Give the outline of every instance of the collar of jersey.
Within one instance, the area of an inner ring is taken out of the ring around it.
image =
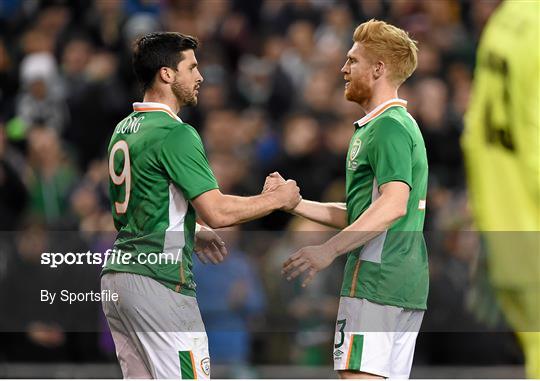
[[[376,107],[362,118],[357,121],[353,123],[356,128],[363,126],[374,119],[385,111],[391,107],[398,106],[406,108],[408,102],[399,98],[393,98],[381,104]]]
[[[178,121],[182,123],[182,121],[172,110],[168,105],[162,103],[154,102],[134,102],[133,107],[134,111],[139,112],[165,112]]]

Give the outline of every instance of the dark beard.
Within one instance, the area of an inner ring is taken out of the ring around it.
[[[182,85],[177,82],[175,82],[171,85],[171,89],[179,104],[184,106],[193,106],[197,105],[197,98],[195,95],[194,91],[190,92],[189,89]]]

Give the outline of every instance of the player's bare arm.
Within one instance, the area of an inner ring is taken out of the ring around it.
[[[318,272],[327,267],[338,257],[363,245],[383,232],[407,212],[407,204],[409,196],[409,186],[402,182],[394,181],[382,185],[380,189],[381,195],[356,221],[326,242],[322,245],[305,247],[297,251],[284,263],[282,272],[290,280],[295,278],[302,274],[308,273],[301,286],[305,287]]]
[[[342,229],[347,227],[347,212],[345,203],[337,202],[319,202],[307,200],[303,200],[290,212],[296,215],[301,216],[310,220],[333,228]]]
[[[244,197],[229,195],[225,195],[216,189],[206,192],[192,200],[192,204],[202,220],[212,228],[219,228],[239,224],[268,215],[271,212],[279,209],[288,211],[294,208],[301,201],[300,191],[294,180],[289,180],[270,191],[256,196]]]
[[[347,212],[345,203],[337,202],[325,202],[327,203],[306,200],[302,199],[295,208],[290,211],[291,213],[308,219],[326,226],[328,226],[339,229],[347,228]],[[284,183],[285,179],[277,172],[274,172],[267,176],[263,190],[265,192],[273,189],[280,184]]]

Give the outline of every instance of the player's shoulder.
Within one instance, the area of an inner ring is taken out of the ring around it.
[[[150,126],[153,128],[160,128],[166,131],[171,131],[176,127],[185,124],[181,120],[172,116],[165,112],[147,112],[145,113],[141,113],[137,115],[143,119],[145,124]]]
[[[162,147],[166,149],[172,149],[177,150],[182,147],[202,146],[202,140],[194,127],[187,123],[179,121],[174,121],[167,125],[167,132],[163,140]]]
[[[513,1],[506,1],[498,5],[492,15],[486,28],[487,31],[499,31],[505,33],[512,33],[521,34],[528,31],[534,30],[538,31],[538,12],[540,12],[540,2],[532,0],[534,1],[523,1],[519,2]]]
[[[399,134],[404,134],[411,135],[416,124],[414,120],[403,107],[395,107],[385,112],[373,121],[373,133],[380,136],[390,134],[390,135]]]
[[[381,144],[385,145],[390,144],[406,144],[412,147],[416,144],[419,138],[417,129],[414,124],[414,120],[410,117],[405,109],[399,108],[403,111],[396,112],[395,110],[391,112],[386,112],[374,120],[370,130],[368,141],[368,145],[375,147]]]
[[[187,123],[182,121],[177,121],[175,120],[167,125],[168,133],[167,138],[172,139],[195,139],[200,140],[200,137],[197,131],[194,127]]]

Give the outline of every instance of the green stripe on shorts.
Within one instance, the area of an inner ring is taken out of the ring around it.
[[[360,370],[362,355],[364,336],[362,335],[352,335],[350,352],[349,353],[348,360],[347,369],[352,370]]]
[[[193,367],[191,351],[179,351],[180,366],[181,374],[181,378],[184,379],[194,379],[194,371]]]

